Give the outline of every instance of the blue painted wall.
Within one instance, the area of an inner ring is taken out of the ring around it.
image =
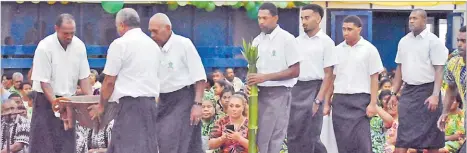
[[[374,11],[373,16],[373,45],[378,48],[382,61],[384,66],[389,70],[396,68],[397,64],[395,62],[395,57],[397,53],[397,49],[399,41],[402,37],[406,35],[407,31],[408,23],[408,19],[409,13],[375,13]]]
[[[35,45],[44,37],[54,32],[53,26],[58,15],[62,13],[69,13],[73,15],[77,21],[77,31],[76,35],[88,45],[109,45],[114,39],[118,37],[115,28],[114,15],[104,12],[100,4],[72,3],[65,5],[58,3],[52,5],[42,2],[38,4],[27,2],[20,4],[13,2],[2,2],[2,16],[1,37],[3,41],[6,36],[12,36],[15,45]],[[247,19],[245,9],[233,9],[230,7],[216,7],[215,11],[209,12],[190,6],[179,7],[176,11],[169,11],[166,5],[144,4],[132,4],[124,6],[133,8],[138,11],[141,19],[141,28],[148,34],[148,22],[150,17],[154,14],[159,12],[166,13],[172,21],[174,32],[189,38],[193,41],[196,46],[240,46],[242,38],[251,39],[260,33],[256,20]],[[298,35],[298,9],[279,9],[279,24],[283,28],[296,36]]]

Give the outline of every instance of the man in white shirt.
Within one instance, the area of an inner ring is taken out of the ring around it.
[[[302,7],[301,18],[305,34],[301,35],[296,38],[298,42],[299,50],[302,60],[300,63],[300,73],[297,84],[292,88],[292,99],[289,123],[287,137],[287,142],[288,151],[292,153],[320,152],[325,153],[326,149],[320,140],[323,117],[323,105],[326,92],[332,84],[333,67],[337,62],[337,58],[333,53],[335,45],[334,41],[321,30],[319,26],[324,13],[323,7],[315,4],[311,4]]]
[[[244,83],[243,84],[242,80],[235,76],[235,74],[233,68],[228,68],[225,70],[226,75],[224,76],[226,76],[226,80],[232,84],[235,91],[236,92],[241,91],[239,90],[243,89]]]
[[[248,85],[258,85],[259,90],[258,97],[259,106],[258,119],[258,129],[257,142],[260,153],[278,153],[281,149],[281,145],[286,137],[290,111],[291,99],[291,89],[295,84],[300,71],[300,58],[297,47],[297,42],[293,35],[284,30],[277,24],[278,18],[278,12],[277,7],[273,4],[268,2],[263,4],[259,9],[258,16],[258,20],[261,33],[254,39],[252,44],[258,47],[258,54],[259,58],[257,62],[258,73],[254,74],[248,74]]]
[[[157,153],[156,118],[157,112],[155,98],[159,96],[160,83],[158,76],[158,71],[161,57],[159,47],[155,42],[140,29],[140,20],[139,16],[135,10],[131,8],[125,8],[116,13],[116,22],[117,32],[121,37],[114,40],[110,45],[108,50],[107,59],[103,72],[106,75],[101,88],[101,99],[97,107],[93,107],[90,113],[93,119],[103,114],[105,106],[110,101],[115,101],[121,110],[114,120],[114,124],[108,153]]]
[[[438,152],[438,148],[444,148],[445,134],[437,128],[437,122],[442,112],[441,98],[440,93],[442,82],[444,66],[448,57],[448,50],[438,38],[426,28],[427,16],[426,12],[421,9],[416,9],[411,12],[409,19],[409,27],[411,31],[400,40],[395,61],[398,64],[393,82],[392,95],[388,105],[391,107],[398,100],[395,93],[399,92],[402,83],[405,82],[404,88],[398,103],[399,122],[396,145],[396,152],[407,152],[407,148],[427,149],[431,152]]]
[[[370,118],[376,114],[377,106],[378,74],[384,70],[378,50],[368,41],[361,37],[362,23],[361,19],[356,16],[348,16],[344,19],[342,28],[345,41],[336,46],[334,53],[338,56],[338,65],[336,65],[333,72],[335,76],[333,92],[334,92],[332,103],[332,113],[333,125],[339,153],[372,153],[372,148],[370,134]]]
[[[149,24],[149,29],[152,38],[161,48],[161,64],[159,68],[159,77],[161,80],[161,89],[160,100],[158,104],[157,127],[157,133],[159,144],[159,149],[161,153],[199,153],[204,152],[201,143],[201,125],[199,124],[202,111],[201,104],[204,91],[204,84],[206,80],[206,74],[200,57],[194,45],[191,40],[182,36],[175,34],[172,30],[172,26],[170,20],[166,14],[158,13],[151,17]]]
[[[67,130],[63,124],[69,125],[68,121],[63,122],[54,115],[53,109],[61,98],[58,97],[68,97],[74,95],[77,88],[78,82],[84,93],[88,95],[92,94],[90,83],[88,79],[90,72],[89,64],[87,58],[86,49],[84,43],[74,35],[76,30],[76,26],[74,18],[69,14],[61,14],[58,18],[55,25],[55,33],[48,36],[39,42],[35,52],[32,76],[33,84],[32,89],[37,92],[33,105],[33,112],[31,121],[30,146],[30,152],[45,153],[69,153],[75,151],[75,131],[73,127]]]

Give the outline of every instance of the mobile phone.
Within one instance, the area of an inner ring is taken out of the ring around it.
[[[226,129],[233,131],[234,131],[234,125],[226,125]]]

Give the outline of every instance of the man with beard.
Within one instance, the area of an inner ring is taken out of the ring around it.
[[[289,123],[287,137],[288,141],[287,145],[289,150],[288,151],[292,153],[315,153],[313,152],[321,153],[326,152],[325,145],[321,143],[320,139],[323,117],[323,107],[325,94],[331,85],[332,81],[333,66],[337,63],[337,59],[333,53],[333,50],[335,45],[332,39],[328,36],[320,29],[319,25],[324,14],[323,8],[315,4],[311,4],[303,7],[301,13],[301,18],[305,34],[301,35],[296,38],[299,45],[299,51],[303,59],[300,64],[300,69],[305,71],[301,71],[297,83],[292,89],[292,99]]]
[[[457,43],[458,47],[457,49],[460,56],[455,56],[450,59],[447,64],[447,70],[445,76],[445,80],[448,84],[444,98],[445,104],[443,112],[438,122],[438,126],[443,132],[445,129],[445,123],[448,116],[449,110],[456,97],[457,94],[460,94],[464,111],[466,108],[466,95],[467,97],[466,90],[466,83],[467,85],[466,76],[467,72],[466,71],[465,60],[466,62],[466,52],[467,48],[466,41],[466,26],[463,26],[459,31],[457,38]],[[466,153],[465,142],[462,147],[459,151],[462,153]]]
[[[437,128],[437,122],[442,112],[442,105],[438,106],[441,101],[441,89],[443,73],[443,68],[448,56],[448,51],[444,44],[432,33],[426,28],[427,14],[423,9],[416,9],[411,12],[409,19],[409,27],[411,31],[400,40],[395,61],[398,65],[393,83],[392,95],[387,106],[392,107],[397,101],[396,93],[400,90],[403,81],[405,85],[398,103],[399,122],[396,145],[396,152],[401,153],[407,152],[407,148],[422,149],[428,149],[428,152],[435,153],[441,148],[445,147],[445,134]]]
[[[332,114],[333,124],[338,150],[341,153],[372,153],[372,148],[370,134],[370,118],[376,114],[377,110],[378,80],[379,73],[384,70],[377,48],[361,36],[362,22],[358,16],[347,16],[343,22],[342,28],[345,41],[336,46],[335,54],[338,56],[338,65],[335,66],[334,73],[335,76],[332,105]]]
[[[261,32],[253,41],[253,46],[258,46],[258,54],[259,58],[257,62],[258,73],[254,74],[248,74],[247,85],[258,85],[259,92],[258,97],[259,113],[257,142],[260,153],[278,153],[281,149],[281,145],[286,136],[289,119],[291,98],[291,89],[297,81],[296,79],[300,72],[300,58],[297,47],[297,42],[293,35],[284,30],[277,24],[278,20],[278,11],[276,6],[271,3],[265,3],[259,8],[258,17],[258,21]]]
[[[55,117],[53,107],[62,99],[58,97],[68,97],[74,95],[77,88],[77,81],[84,93],[88,95],[92,94],[90,83],[88,79],[90,72],[89,64],[87,58],[86,49],[84,43],[78,38],[74,36],[76,28],[75,19],[69,14],[61,14],[58,18],[55,25],[55,33],[48,36],[39,43],[35,52],[32,79],[34,82],[32,89],[37,92],[33,105],[33,113],[31,121],[30,153],[70,153],[75,151],[75,131],[73,127],[67,130],[63,125],[70,125],[68,121],[63,122],[59,118]]]
[[[149,29],[152,38],[161,48],[161,64],[159,68],[159,77],[161,80],[161,89],[160,100],[158,104],[157,125],[157,135],[159,143],[159,148],[161,153],[203,153],[201,141],[201,127],[200,123],[202,112],[202,100],[205,86],[206,74],[200,57],[194,45],[191,40],[182,36],[175,34],[172,30],[172,25],[168,15],[161,13],[157,13],[150,18],[149,25]]]

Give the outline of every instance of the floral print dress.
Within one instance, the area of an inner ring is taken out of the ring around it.
[[[464,121],[464,111],[462,110],[454,114],[449,114],[447,120],[446,119],[446,124],[445,135],[448,136],[456,134],[465,134]],[[448,150],[450,152],[457,152],[458,148],[459,150],[460,148],[464,142],[464,139],[456,141],[447,141],[445,142],[445,146],[444,148]]]
[[[219,149],[219,153],[246,153],[249,151],[244,147],[239,143],[231,140],[227,140]],[[231,123],[229,115],[224,117],[219,119],[215,124],[211,131],[210,138],[210,139],[217,138],[221,137],[223,132],[226,130],[226,125],[232,124]],[[243,123],[240,128],[236,129],[237,132],[240,132],[243,137],[247,139],[248,137],[248,120],[246,117]]]
[[[384,153],[394,153],[395,149],[395,142],[393,143],[391,143],[391,140],[395,140],[397,136],[398,123],[398,119],[394,119],[393,124],[390,129],[387,130],[385,134],[385,138],[386,140],[384,146]]]
[[[375,153],[383,153],[384,151],[384,144],[386,141],[384,133],[384,124],[382,119],[380,116],[376,115],[377,116],[372,117],[370,121],[370,129],[372,145],[372,152]]]

